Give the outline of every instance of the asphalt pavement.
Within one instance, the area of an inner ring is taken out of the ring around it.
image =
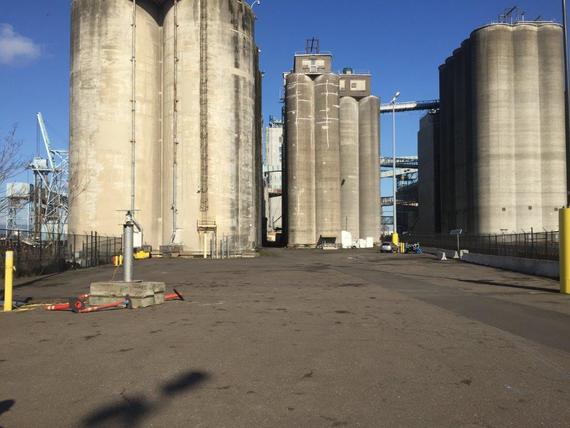
[[[0,427],[66,426],[95,427],[193,426],[200,427],[568,427],[570,419],[570,296],[559,295],[555,281],[452,261],[442,262],[429,255],[389,255],[367,250],[333,251],[269,249],[256,259],[206,260],[156,259],[135,263],[136,279],[166,281],[168,289],[178,288],[189,300],[138,310],[120,310],[89,314],[53,313],[39,309],[17,313],[0,313]],[[109,266],[20,281],[14,295],[37,303],[59,301],[88,291],[90,282],[120,278],[121,272]]]

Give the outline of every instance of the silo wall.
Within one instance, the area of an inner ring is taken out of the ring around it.
[[[418,134],[418,156],[419,160],[418,181],[419,214],[418,222],[415,230],[421,233],[435,233],[439,232],[436,225],[436,220],[439,213],[439,177],[437,164],[438,160],[436,155],[437,151],[438,138],[439,114],[428,113],[420,120],[420,128]]]
[[[565,89],[563,40],[560,27],[552,25],[538,27],[540,95],[540,113],[541,137],[540,141],[541,161],[542,227],[547,230],[558,230],[558,209],[566,205],[566,198],[567,186],[565,178],[566,174],[565,112],[565,106],[564,93]]]
[[[203,251],[203,225],[215,230],[218,237],[227,236],[234,252],[239,253],[255,248],[259,240],[260,209],[258,202],[260,179],[258,172],[260,160],[260,80],[257,48],[254,42],[254,16],[249,5],[239,0],[165,1],[140,0],[136,2],[136,26],[133,21],[133,2],[128,0],[73,0],[72,7],[71,145],[72,178],[70,230],[80,233],[95,229],[101,234],[119,235],[123,215],[118,210],[130,208],[131,156],[134,125],[136,158],[135,167],[136,217],[144,227],[146,240],[153,245],[179,243],[190,253]],[[136,78],[132,79],[132,59],[136,65]],[[131,41],[136,39],[134,52]],[[133,87],[134,81],[134,117],[133,112]]]
[[[315,101],[313,81],[307,76],[303,74],[289,74],[286,79],[286,124],[287,146],[287,183],[288,194],[287,198],[288,212],[288,246],[310,246],[316,243],[315,175],[315,150],[314,127]]]
[[[358,101],[351,97],[342,97],[340,100],[340,162],[341,206],[341,223],[342,229],[351,233],[353,240],[360,238],[359,227],[360,220],[359,213],[359,106]]]
[[[510,31],[513,39],[514,61],[514,105],[515,163],[514,168],[515,174],[516,204],[516,232],[528,231],[542,224],[541,143],[540,89],[538,35],[538,27],[534,25],[519,24]]]
[[[121,0],[73,0],[72,7],[70,105],[70,208],[69,232],[80,234],[96,231],[101,235],[119,236],[126,209],[131,209],[131,194],[133,135],[134,125],[135,155],[135,203],[136,215],[144,230],[146,242],[155,245],[159,244],[159,205],[155,201],[160,192],[160,67],[161,45],[160,12],[152,2],[140,1],[133,16],[133,2]],[[133,76],[133,52],[135,56],[136,72]],[[133,118],[133,85],[136,92]],[[133,35],[133,18],[136,18],[136,31]]]
[[[205,2],[179,1],[177,11],[178,26],[174,25],[174,5],[167,10],[165,20],[165,87],[169,89],[165,96],[165,169],[163,214],[173,219],[165,223],[163,239],[167,241],[173,234],[175,220],[178,242],[193,251],[202,251],[203,241],[197,225],[215,223],[218,237],[228,236],[237,252],[254,248],[257,238],[258,213],[255,201],[257,197],[255,159],[257,134],[255,113],[256,97],[256,47],[253,40],[253,16],[249,7],[235,0],[218,0]],[[176,102],[173,98],[176,78]],[[174,204],[177,212],[171,211]]]
[[[376,244],[380,239],[380,190],[379,185],[380,181],[378,160],[380,155],[379,146],[379,119],[380,103],[379,98],[373,96],[369,96],[359,100],[359,198],[360,236],[362,238],[372,237]]]
[[[340,174],[340,143],[339,120],[339,76],[334,74],[326,74],[318,77],[314,80],[315,99],[315,174],[316,236],[317,240],[321,237],[335,237],[340,242],[341,219]]]
[[[462,227],[466,232],[476,234],[552,230],[557,229],[557,209],[565,204],[566,186],[564,111],[562,45],[562,29],[557,23],[496,24],[483,27],[473,32],[471,36],[440,69],[441,129],[441,165],[442,231],[455,227]]]

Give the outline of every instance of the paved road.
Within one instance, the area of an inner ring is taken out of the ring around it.
[[[570,407],[570,298],[555,293],[558,284],[549,280],[452,262],[442,263],[429,256],[393,256],[364,251],[319,252],[274,249],[257,259],[213,261],[155,260],[137,263],[137,278],[162,280],[191,297],[191,302],[174,302],[148,309],[79,315],[38,311],[0,315],[0,425],[5,427],[54,426],[202,426],[206,427],[343,426],[434,426],[441,427],[568,426]],[[52,301],[86,291],[91,281],[110,279],[115,272],[109,267],[60,274],[16,288],[16,295],[42,301]]]

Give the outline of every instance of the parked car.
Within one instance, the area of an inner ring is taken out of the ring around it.
[[[381,245],[380,251],[383,253],[390,253],[394,252],[394,248],[391,242],[383,242]]]

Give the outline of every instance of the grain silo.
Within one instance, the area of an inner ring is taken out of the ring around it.
[[[287,157],[286,162],[286,191],[288,246],[315,246],[321,238],[333,238],[340,246],[341,231],[350,231],[353,241],[370,238],[375,242],[379,241],[380,227],[379,181],[379,99],[370,95],[370,84],[371,78],[369,74],[355,74],[348,68],[341,75],[332,73],[332,57],[328,54],[301,54],[295,56],[293,72],[286,75],[286,115],[285,120]]]
[[[341,171],[341,221],[342,229],[351,233],[352,236],[356,237],[360,236],[359,198],[360,194],[359,177],[359,104],[353,97],[345,96],[340,99],[340,145]]]
[[[520,22],[515,24],[492,24],[474,31],[471,36],[440,68],[441,139],[439,159],[440,163],[441,221],[442,233],[459,227],[472,234],[552,230],[557,229],[557,211],[566,201],[566,170],[565,157],[563,40],[561,26],[547,22]]]
[[[101,234],[117,235],[124,214],[120,210],[133,209],[144,233],[144,241],[155,246],[175,244],[190,253],[210,251],[212,243],[227,237],[233,250],[240,254],[257,246],[259,214],[257,167],[260,153],[258,59],[254,36],[254,17],[250,6],[241,0],[72,0],[71,144],[71,197],[70,230],[78,234],[96,230]]]
[[[418,156],[419,160],[418,177],[418,192],[419,210],[418,221],[414,230],[415,232],[432,234],[441,232],[440,198],[440,167],[439,144],[440,146],[439,128],[440,112],[428,112],[420,121],[420,128],[418,132]]]
[[[308,75],[293,73],[286,77],[286,112],[287,158],[288,195],[287,199],[288,211],[288,237],[290,245],[301,246],[310,246],[316,243],[315,207],[315,174],[314,170],[315,160],[314,131],[314,84]]]
[[[331,73],[319,76],[314,80],[315,96],[315,191],[316,215],[316,238],[335,238],[336,242],[340,242],[341,229],[340,166],[339,93],[339,76]]]

